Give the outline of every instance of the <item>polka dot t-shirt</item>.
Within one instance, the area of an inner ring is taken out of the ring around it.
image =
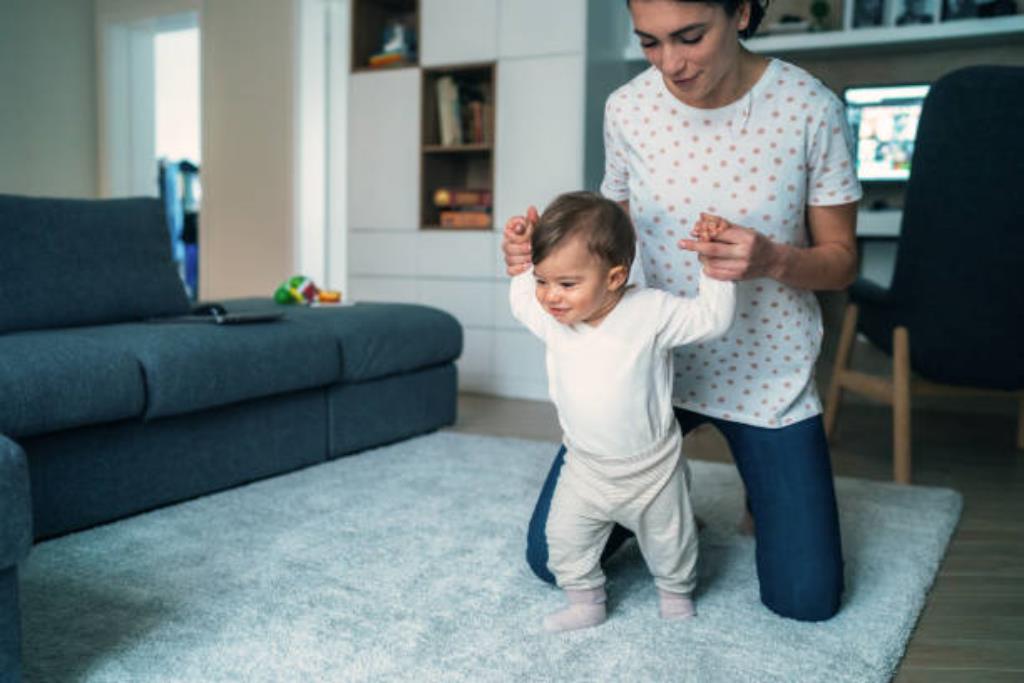
[[[810,244],[805,219],[805,206],[854,203],[862,197],[851,154],[852,142],[840,100],[819,81],[799,67],[774,59],[748,94],[721,109],[697,109],[682,103],[669,92],[659,72],[653,66],[608,96],[605,111],[605,176],[600,190],[615,201],[629,200],[631,216],[638,233],[638,256],[648,286],[690,297],[696,295],[700,265],[696,254],[677,248],[677,241],[688,236],[701,211],[720,215],[735,224],[757,230],[777,242],[803,247]],[[812,375],[822,336],[821,313],[814,294],[766,278],[738,282],[736,320],[725,336],[710,342],[675,349],[674,403],[693,412],[762,427],[782,427],[822,412]]]

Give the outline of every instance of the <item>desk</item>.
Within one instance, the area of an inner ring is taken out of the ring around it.
[[[902,210],[887,209],[889,210],[859,210],[858,215],[856,234],[858,257],[858,269],[860,275],[885,287],[890,283],[895,264],[896,254],[896,244],[900,233],[902,217]]]
[[[860,210],[858,214],[856,234],[858,241],[880,239],[895,239],[899,237],[902,218],[902,211],[897,209],[887,209],[885,210]]]

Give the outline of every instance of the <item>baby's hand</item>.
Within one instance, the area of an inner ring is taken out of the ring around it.
[[[698,241],[707,242],[715,240],[720,233],[732,226],[731,224],[723,218],[710,214],[701,212],[699,219],[691,233]]]
[[[525,216],[514,216],[507,221],[503,232],[502,248],[509,276],[515,276],[528,270],[531,262],[531,239],[533,230],[539,218],[535,207],[529,206]]]

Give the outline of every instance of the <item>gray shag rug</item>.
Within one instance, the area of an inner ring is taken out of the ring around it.
[[[754,542],[734,531],[741,512],[741,486],[733,466],[693,461],[695,510],[708,523],[700,535],[699,617],[682,623],[658,620],[655,588],[632,541],[609,565],[610,620],[596,629],[551,636],[540,629],[543,615],[563,605],[561,593],[534,578],[524,562],[525,531],[535,498],[557,448],[553,443],[436,433],[39,544],[22,569],[25,663],[28,681],[559,681],[886,681],[896,669],[959,516],[962,498],[954,491],[845,479],[837,480],[846,562],[847,591],[841,612],[829,622],[809,624],[778,618],[760,604],[754,568]]]

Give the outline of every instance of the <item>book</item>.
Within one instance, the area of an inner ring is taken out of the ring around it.
[[[389,53],[380,53],[369,56],[368,66],[372,68],[381,68],[389,66],[402,65],[409,63],[404,53],[396,52]]]
[[[445,146],[462,144],[462,128],[460,124],[459,97],[458,88],[453,77],[448,74],[437,79],[436,84],[436,89],[440,143]]]
[[[491,217],[490,213],[485,211],[463,210],[445,210],[440,212],[440,223],[441,227],[452,228],[491,228]]]
[[[484,103],[478,99],[468,102],[466,109],[466,123],[465,121],[466,133],[465,138],[473,143],[482,143],[485,141],[484,128],[484,115],[483,113]]]
[[[455,188],[447,187],[441,187],[434,190],[433,199],[435,206],[440,208],[453,207],[473,207],[488,208],[492,206],[493,200],[492,192],[487,189]]]

